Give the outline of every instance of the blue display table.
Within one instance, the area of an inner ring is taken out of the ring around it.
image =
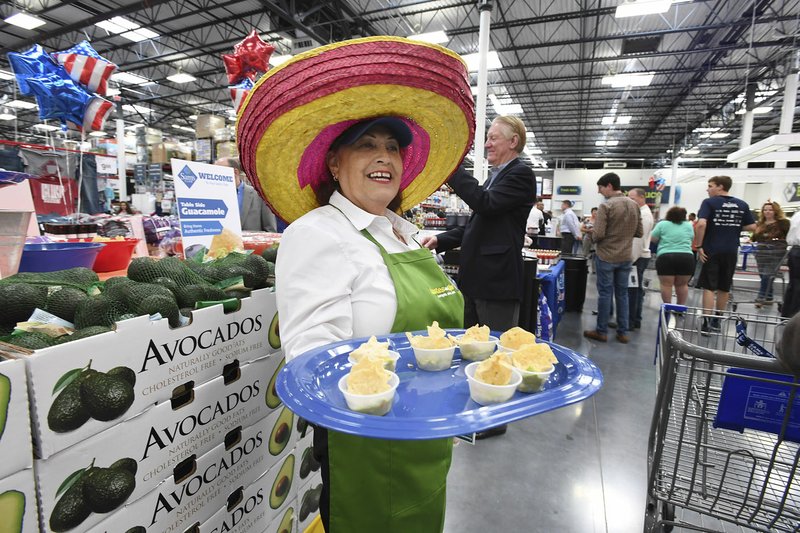
[[[541,271],[536,275],[540,285],[540,290],[546,297],[553,319],[553,336],[555,337],[558,324],[565,308],[565,278],[564,274],[565,262],[561,260],[556,264],[551,266],[549,270]],[[541,314],[540,316],[539,324],[541,324]]]
[[[385,416],[365,415],[349,410],[338,387],[338,380],[349,371],[348,354],[368,339],[355,339],[331,344],[308,352],[289,362],[280,372],[276,385],[277,394],[291,411],[312,423],[340,432],[368,437],[401,440],[422,440],[457,436],[477,432],[532,416],[584,400],[599,390],[603,382],[602,374],[594,363],[582,355],[561,346],[550,344],[558,362],[543,391],[531,394],[516,393],[509,402],[488,406],[481,406],[470,399],[464,368],[469,361],[462,362],[458,349],[450,369],[438,372],[425,372],[417,369],[413,352],[405,333],[379,337],[381,341],[389,340],[401,356],[396,369],[400,382],[391,411]],[[454,336],[464,330],[448,330]],[[498,337],[500,332],[491,332]]]

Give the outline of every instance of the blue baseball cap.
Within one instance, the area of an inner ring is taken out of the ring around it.
[[[407,124],[402,120],[396,117],[385,116],[361,121],[354,124],[347,129],[332,143],[331,149],[343,145],[351,145],[371,129],[377,126],[381,126],[387,129],[398,142],[402,149],[410,145],[413,139],[413,135]]]

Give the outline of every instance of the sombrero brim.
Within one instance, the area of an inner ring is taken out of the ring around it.
[[[332,44],[306,52],[267,72],[252,89],[240,110],[237,123],[237,137],[242,167],[261,196],[282,219],[290,223],[318,206],[314,191],[329,178],[325,164],[326,153],[332,141],[355,121],[378,116],[394,116],[402,118],[412,130],[415,139],[404,151],[404,173],[401,180],[402,202],[401,209],[406,210],[423,201],[449,177],[469,150],[474,136],[474,105],[466,66],[458,55],[442,47],[395,37],[371,37]]]

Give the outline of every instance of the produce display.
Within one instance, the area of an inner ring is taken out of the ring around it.
[[[110,331],[115,322],[143,315],[167,318],[171,327],[177,327],[187,322],[191,310],[210,302],[231,301],[249,296],[251,290],[272,287],[277,246],[263,250],[262,255],[251,253],[231,253],[219,259],[204,262],[202,256],[188,262],[175,257],[156,259],[148,257],[134,258],[128,267],[127,276],[118,276],[101,281],[95,272],[84,267],[44,273],[20,273],[0,280],[0,340],[30,350],[36,350]],[[276,330],[269,338],[277,337],[277,318],[269,331]],[[37,309],[44,312],[31,319]]]

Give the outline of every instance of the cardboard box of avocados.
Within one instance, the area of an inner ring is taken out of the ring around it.
[[[0,478],[30,467],[33,463],[33,454],[28,397],[28,388],[24,361],[16,360],[5,360],[0,357],[0,459]]]
[[[172,468],[191,455],[200,456],[219,444],[228,432],[238,427],[247,427],[274,413],[267,449],[282,452],[291,439],[290,419],[267,407],[266,399],[270,378],[282,357],[277,353],[240,366],[237,361],[228,365],[224,374],[209,382],[187,390],[171,401],[162,402],[141,414],[43,460],[36,460],[37,481],[44,515],[49,516],[59,500],[65,483],[91,468],[128,469],[134,478],[133,490],[127,497],[127,501],[134,501],[152,490],[172,473]],[[264,463],[266,469],[271,461]]]
[[[314,519],[319,513],[319,507],[322,490],[322,481],[321,472],[317,471],[308,478],[303,481],[297,492],[297,496],[296,507],[297,511],[296,518],[298,525],[298,531],[305,531]]]
[[[265,474],[248,486],[234,486],[225,499],[227,503],[199,528],[200,533],[263,533],[268,530],[270,524],[275,523],[279,530],[291,533],[297,520],[294,505],[297,500],[297,481],[294,477],[296,454],[290,453],[285,455]]]
[[[150,321],[146,315],[118,322],[114,331],[39,350],[25,358],[31,395],[37,457],[46,458],[172,397],[174,391],[190,382],[200,384],[219,375],[223,366],[236,359],[244,363],[278,351],[280,341],[270,331],[277,332],[277,314],[274,293],[264,290],[253,291],[251,297],[242,299],[239,310],[226,314],[219,305],[193,311],[190,325],[172,329],[166,320]]]
[[[0,533],[39,533],[39,527],[36,492],[33,468],[27,468],[12,475],[0,479]]]
[[[100,523],[90,522],[91,517],[82,522],[76,531],[91,533],[119,533],[131,531],[141,533],[183,533],[189,526],[205,522],[226,504],[230,493],[236,488],[249,486],[265,473],[268,440],[271,427],[269,416],[252,426],[236,430],[226,435],[225,442],[199,458],[187,460],[175,467],[174,473],[151,492],[109,514],[95,516],[100,518],[105,517]],[[293,474],[293,453],[284,451],[284,457],[292,457],[288,467],[283,468],[290,484]],[[285,481],[278,493],[284,490]]]

